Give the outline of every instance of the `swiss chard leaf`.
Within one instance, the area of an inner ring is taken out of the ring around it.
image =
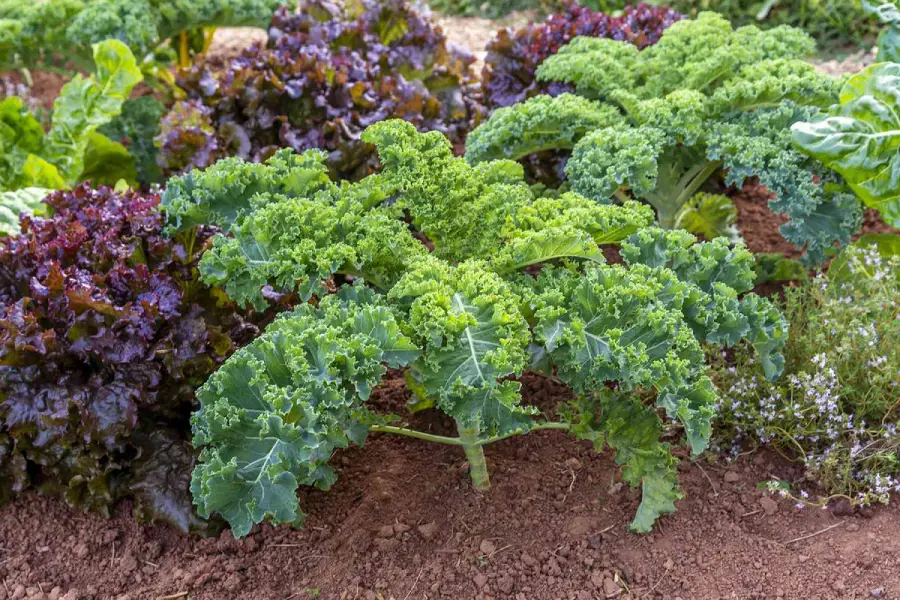
[[[848,80],[841,91],[839,104],[820,120],[795,123],[792,128],[794,144],[803,152],[821,161],[828,167],[840,173],[856,194],[866,205],[879,211],[888,223],[900,227],[900,90],[900,63],[879,63],[865,69]]]
[[[97,44],[93,47],[96,73],[88,78],[78,75],[65,85],[54,103],[51,128],[44,141],[43,156],[58,168],[63,179],[69,182],[77,181],[84,168],[84,156],[91,139],[91,134],[120,114],[122,106],[134,87],[143,79],[133,53],[119,40],[108,40]]]

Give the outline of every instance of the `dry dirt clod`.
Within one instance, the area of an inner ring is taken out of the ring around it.
[[[473,581],[477,588],[481,589],[486,585],[488,581],[488,577],[482,573],[480,573],[474,577]]]
[[[377,534],[378,538],[390,538],[394,536],[394,527],[391,525],[384,525],[378,529]]]
[[[768,516],[773,516],[778,510],[778,503],[774,500],[767,496],[763,496],[765,497],[760,498],[759,503],[764,512]]]
[[[483,555],[489,555],[493,554],[496,550],[496,545],[492,541],[487,539],[483,539],[480,544],[479,549]]]
[[[724,476],[724,481],[728,483],[735,483],[741,481],[741,476],[737,472],[733,471],[727,471]]]
[[[610,578],[606,577],[603,581],[603,591],[607,598],[610,598],[618,594],[622,591],[620,587]]]
[[[427,541],[431,540],[435,537],[438,528],[436,522],[433,521],[419,526],[418,525],[417,529],[421,536]]]

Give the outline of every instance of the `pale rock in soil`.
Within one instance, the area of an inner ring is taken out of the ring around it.
[[[409,531],[412,528],[408,525],[403,523],[398,522],[393,525],[393,529],[396,534],[401,534]]]
[[[487,539],[483,539],[480,544],[479,549],[483,555],[489,555],[493,554],[496,550],[496,546],[492,541]]]
[[[759,503],[764,512],[767,516],[771,516],[775,514],[778,510],[778,503],[774,500],[767,496],[763,496],[765,497],[760,498]]]
[[[393,537],[394,533],[394,529],[392,525],[385,525],[380,527],[376,535],[381,538],[389,538]]]
[[[435,536],[438,528],[436,523],[433,520],[432,522],[418,526],[417,529],[420,534],[424,539],[428,541],[432,540]]]
[[[594,571],[591,575],[591,581],[593,585],[597,588],[602,588],[604,583],[604,576],[602,572],[598,570],[599,571]]]
[[[603,581],[603,591],[608,598],[620,592],[621,588],[610,578],[606,577]]]
[[[878,587],[880,588],[875,588],[870,591],[870,596],[874,598],[882,598],[884,595],[885,589],[882,587]]]
[[[488,581],[488,577],[480,572],[479,574],[475,576],[473,580],[475,584],[479,589],[484,587]]]
[[[25,597],[26,593],[26,589],[25,589],[24,585],[19,584],[13,588],[11,600],[19,600]]]
[[[733,471],[726,471],[724,477],[724,481],[728,483],[735,483],[741,481],[741,476],[737,472]]]

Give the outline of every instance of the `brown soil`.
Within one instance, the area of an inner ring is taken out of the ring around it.
[[[631,534],[625,529],[637,506],[638,494],[620,484],[613,458],[559,432],[540,432],[499,442],[486,449],[494,487],[484,494],[471,489],[459,449],[393,436],[373,436],[366,448],[346,451],[335,458],[341,479],[329,493],[303,489],[300,502],[310,513],[304,530],[264,525],[244,540],[234,540],[229,531],[208,539],[181,536],[167,527],[137,525],[124,502],[110,520],[68,508],[62,501],[28,494],[0,509],[0,600],[97,598],[123,600],[151,598],[298,600],[510,599],[515,600],[671,599],[696,600],[786,598],[795,599],[900,598],[900,507],[894,505],[862,514],[796,508],[762,495],[756,484],[773,477],[792,480],[800,476],[795,467],[762,452],[731,465],[683,458],[680,468],[685,500],[648,535]],[[529,398],[542,408],[554,404],[566,391],[530,377],[525,383]],[[380,388],[375,398],[384,406],[397,405],[407,397],[401,380],[395,377]],[[432,413],[416,417],[415,427],[446,434],[448,424]]]
[[[800,249],[787,242],[780,234],[779,227],[787,221],[786,217],[773,213],[767,205],[772,195],[763,187],[756,183],[748,183],[730,195],[738,211],[738,226],[743,236],[748,249],[755,253],[766,252],[780,253],[790,258],[799,258],[802,253]],[[884,223],[877,211],[867,209],[864,214],[863,226],[854,239],[866,233],[889,233],[900,234],[900,230],[891,227]]]

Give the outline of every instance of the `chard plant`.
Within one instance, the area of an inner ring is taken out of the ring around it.
[[[107,40],[93,46],[95,72],[89,76],[76,75],[62,89],[53,106],[50,129],[45,132],[40,122],[25,106],[21,98],[11,96],[0,102],[0,191],[13,191],[30,187],[44,188],[48,190],[67,189],[88,179],[99,184],[115,184],[119,178],[133,181],[136,174],[133,160],[124,146],[97,131],[121,113],[123,105],[134,87],[143,80],[135,59],[128,47],[116,40]]]
[[[473,165],[453,156],[451,143],[440,132],[418,133],[412,124],[395,119],[369,126],[362,139],[376,147],[384,171],[354,183],[329,181],[324,152],[310,150],[299,156],[285,149],[260,165],[229,158],[171,181],[162,199],[171,233],[182,233],[204,223],[222,227],[198,265],[201,278],[240,304],[261,308],[289,293],[305,302],[280,316],[257,339],[231,356],[196,393],[201,407],[192,418],[195,446],[203,449],[190,486],[200,515],[222,514],[239,536],[261,521],[298,523],[304,518],[296,497],[299,484],[329,489],[337,475],[327,464],[335,449],[363,443],[370,433],[389,433],[460,446],[468,459],[473,486],[485,490],[490,483],[484,445],[540,429],[557,429],[615,450],[624,480],[644,493],[631,528],[648,532],[659,515],[672,512],[679,496],[674,457],[662,437],[664,421],[681,430],[694,456],[707,447],[717,394],[708,374],[701,343],[753,346],[768,378],[779,376],[786,323],[772,303],[751,293],[754,260],[747,250],[721,239],[699,243],[690,233],[654,228],[651,208],[636,202],[604,206],[573,192],[538,198],[525,181],[521,165],[504,159]],[[430,405],[453,418],[459,435],[445,438],[412,429],[394,416],[379,414],[366,402],[389,368],[404,368],[418,408]],[[526,403],[518,378],[526,371],[539,372],[568,384],[573,395],[551,420]],[[623,263],[607,264],[600,246],[617,246]]]
[[[895,227],[900,227],[900,104],[898,89],[900,83],[900,63],[878,63],[867,68],[847,80],[840,92],[839,102],[813,120],[795,123],[792,128],[793,140],[797,148],[840,174],[867,207],[878,210],[886,222]]]
[[[702,13],[694,20],[680,20],[666,29],[657,43],[641,50],[626,42],[579,36],[544,61],[537,70],[538,81],[571,85],[576,93],[536,97],[498,110],[468,137],[466,158],[474,164],[501,158],[519,160],[547,150],[572,151],[564,172],[571,189],[603,204],[633,198],[652,205],[661,228],[691,227],[697,233],[733,236],[726,220],[716,220],[718,215],[734,210],[724,197],[696,199],[697,192],[717,184],[738,185],[754,177],[776,195],[769,207],[791,219],[780,230],[787,240],[805,250],[808,262],[821,262],[839,244],[846,244],[861,222],[861,209],[853,195],[845,192],[840,177],[792,147],[790,125],[810,119],[838,99],[839,82],[819,72],[804,59],[815,50],[812,39],[800,30],[781,26],[764,32],[751,25],[734,30],[729,22],[714,13]]]

